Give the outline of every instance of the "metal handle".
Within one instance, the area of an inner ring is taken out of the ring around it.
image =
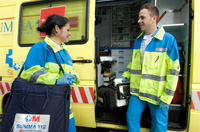
[[[92,63],[92,60],[88,60],[90,59],[86,60],[73,60],[73,63]]]

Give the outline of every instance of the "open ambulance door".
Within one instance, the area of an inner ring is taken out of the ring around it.
[[[22,66],[29,50],[32,45],[39,41],[43,41],[44,37],[39,37],[39,32],[35,29],[39,26],[40,20],[40,13],[41,9],[52,8],[57,8],[65,6],[65,16],[69,19],[71,28],[70,30],[72,35],[69,38],[70,42],[66,43],[68,51],[72,58],[73,62],[74,69],[79,73],[81,81],[81,86],[72,86],[72,93],[73,103],[72,103],[76,126],[92,127],[96,127],[95,118],[95,103],[96,85],[95,81],[96,75],[94,56],[94,40],[94,20],[95,0],[71,0],[61,1],[57,0],[33,1],[21,0],[17,3],[16,12],[16,20],[14,24],[16,34],[14,36],[14,49],[15,49],[13,58],[14,62],[13,63],[18,65],[19,68]],[[17,76],[19,69],[17,69],[14,74]]]
[[[199,33],[200,29],[200,24],[199,26],[200,21],[199,17],[200,13],[200,9],[198,5],[200,4],[200,1],[198,0],[192,0],[192,8],[191,12],[193,17],[192,19],[192,23],[191,42],[191,63],[190,82],[190,94],[191,100],[190,104],[189,117],[190,115],[189,122],[189,126],[188,124],[189,130],[187,131],[192,132],[199,132],[200,130],[199,121],[200,123],[200,67],[199,69],[200,61],[200,53],[199,55],[200,45],[199,43],[200,41]]]
[[[73,60],[73,65],[75,69],[79,74],[81,79],[81,85],[79,86],[74,86],[72,89],[72,95],[74,103],[73,104],[73,110],[75,118],[75,121],[77,126],[91,127],[96,127],[95,116],[95,106],[96,100],[95,102],[96,92],[96,79],[95,58],[95,49],[94,28],[95,16],[94,18],[95,10],[95,0],[81,0],[79,1],[84,1],[86,7],[84,7],[85,9],[85,13],[84,15],[76,14],[80,16],[78,16],[76,21],[78,21],[77,27],[73,28],[72,25],[73,25],[73,21],[72,20],[71,31],[72,33],[71,37],[76,37],[78,33],[82,30],[83,34],[80,39],[83,39],[83,43],[81,43],[73,45],[68,45],[67,48]]]

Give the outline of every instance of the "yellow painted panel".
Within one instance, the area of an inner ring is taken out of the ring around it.
[[[191,64],[193,71],[192,70],[193,77],[193,81],[191,82],[196,83],[200,84],[200,67],[199,69],[200,61],[200,52],[199,54],[200,48],[200,36],[199,38],[200,30],[200,16],[199,18],[200,14],[200,7],[199,9],[200,1],[198,0],[193,0],[194,16],[193,25],[194,23],[193,28],[193,37],[192,35],[193,40],[192,49],[191,53],[193,57],[192,60],[192,66]]]
[[[97,123],[96,125],[97,127],[106,128],[114,129],[123,130],[127,130],[127,127],[122,125],[109,124],[103,123]]]
[[[7,92],[3,95],[0,95],[0,114],[3,114],[3,105],[6,105],[4,104],[3,103],[3,99],[5,96],[6,95],[10,93],[11,92]]]
[[[114,129],[123,130],[127,130],[127,127],[122,125],[109,124],[103,123],[97,123],[96,127],[97,126],[98,127],[105,128]],[[141,127],[140,132],[150,132],[150,129],[146,128],[142,128]],[[176,131],[168,130],[167,132],[178,132]],[[180,132],[187,132],[187,130],[183,130],[185,131],[177,131]]]
[[[28,52],[30,48],[31,47],[25,47],[27,48],[23,47],[18,48],[17,45],[17,43],[15,43],[14,49],[16,50],[13,50],[13,66],[16,64],[20,66],[20,68],[21,68],[27,56]],[[20,69],[17,70],[13,69],[13,77],[16,78],[19,73]]]
[[[14,5],[14,4],[17,4],[17,2],[24,1],[24,2],[33,1],[33,0],[0,0],[0,7],[9,6],[9,5]],[[35,0],[35,1],[37,1]],[[39,1],[39,0],[38,0]],[[16,1],[17,1],[17,2]]]
[[[3,112],[3,105],[2,98],[3,100],[3,95],[0,95],[0,101],[1,99],[0,104],[0,114],[4,113]]]
[[[0,3],[0,42],[0,76],[2,77],[2,81],[6,82],[10,82],[14,79],[12,79],[13,73],[13,67],[12,69],[13,63],[13,56],[12,51],[13,41],[14,31],[13,33],[14,28],[13,23],[14,25],[14,17],[15,11],[14,13],[15,8],[15,5],[10,1],[4,1],[4,2],[1,0]],[[3,3],[6,2],[8,3]]]
[[[190,123],[189,128],[189,132],[200,132],[200,114],[199,110],[191,110],[190,117]]]
[[[13,47],[1,47],[1,44],[0,47],[0,76],[2,76],[4,80],[4,77],[8,77],[13,75],[12,62],[13,58],[12,54],[12,50],[11,48]],[[6,61],[6,57],[7,59],[7,64]]]
[[[0,10],[0,41],[1,39],[0,47],[5,46],[12,46],[13,38],[13,29],[14,31],[13,27],[14,28],[13,24],[14,20],[14,14],[15,6],[7,6],[5,7],[1,7]]]
[[[0,38],[1,42],[0,46],[2,47],[2,46],[6,47],[4,46],[12,46],[13,38],[13,19],[15,18],[8,19],[10,20],[5,20],[4,18],[4,20],[0,18],[0,25],[1,23],[0,28]]]
[[[91,45],[94,43],[89,42],[86,44],[87,46],[84,45],[70,46],[67,47],[68,51],[71,56],[73,60],[82,60],[87,59],[92,60],[92,63],[74,63],[73,66],[75,70],[79,73],[81,79],[87,81],[89,80],[94,82],[96,77],[95,78],[95,73],[94,56],[94,46]],[[91,50],[88,50],[89,49]]]
[[[15,14],[14,10],[15,12],[15,5],[12,5],[8,6],[0,7],[0,18],[7,18],[14,17],[14,12]],[[1,1],[2,1],[3,0],[1,0]]]
[[[16,0],[0,0],[0,7],[6,7],[4,6],[14,5],[16,2]]]
[[[72,106],[73,111],[76,125],[77,126],[89,127],[94,128],[96,127],[95,116],[95,105],[90,104],[78,103],[73,103]]]
[[[1,19],[0,17],[0,38],[1,42],[0,47],[12,46],[13,38],[13,22],[14,18],[12,17],[10,18],[7,19],[6,17],[5,19],[3,18]]]
[[[89,30],[88,28],[89,39],[86,44],[72,45],[67,45],[67,48],[73,60],[90,59],[92,60],[92,63],[74,63],[73,65],[75,70],[79,73],[81,80],[81,86],[86,86],[90,85],[90,86],[95,88],[95,92],[96,90],[95,86],[96,86],[95,82],[96,76],[95,77],[96,70],[95,72],[94,57],[94,21],[95,15],[93,11],[95,10],[95,1],[90,1],[90,5],[89,10],[90,10],[89,15]],[[89,104],[73,103],[73,106],[72,104],[75,120],[75,122],[77,126],[90,127],[94,128],[96,127],[95,110],[95,104]]]
[[[21,67],[25,60],[28,52],[30,48],[31,47],[19,47],[18,42],[19,33],[18,32],[19,30],[18,29],[20,24],[22,24],[20,20],[19,22],[20,12],[20,8],[22,3],[27,1],[31,1],[29,0],[20,0],[16,3],[15,16],[14,24],[13,26],[15,27],[13,31],[14,32],[13,39],[13,66],[16,63],[17,64]],[[30,29],[31,29],[29,24],[27,21],[24,21],[23,25],[24,24],[22,29],[23,29],[22,33],[24,34],[27,33],[27,37],[26,35],[27,39],[31,33]],[[18,70],[14,70],[13,68],[13,78],[16,78],[19,72],[19,68]],[[32,27],[32,29],[34,28],[36,27]],[[34,17],[33,18],[34,20]]]
[[[192,89],[195,90],[200,90],[200,84],[192,84]]]

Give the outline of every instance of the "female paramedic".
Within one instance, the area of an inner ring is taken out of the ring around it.
[[[54,85],[54,84],[59,85],[61,84],[78,85],[80,84],[80,79],[78,75],[75,71],[72,64],[72,60],[67,50],[66,50],[64,42],[69,42],[68,37],[71,35],[70,28],[69,20],[65,17],[53,14],[48,17],[45,23],[42,24],[42,26],[37,28],[37,30],[41,32],[45,32],[47,36],[45,37],[44,41],[39,42],[34,45],[30,50],[26,59],[24,66],[25,72],[24,70],[23,78],[29,81]],[[72,106],[70,105],[69,125],[68,132],[76,132],[75,123],[75,122],[72,110]],[[58,64],[53,62],[54,57],[50,52],[46,45],[47,44],[54,50],[55,54],[62,66],[65,72],[65,73],[62,77],[62,72],[60,72],[60,69]]]

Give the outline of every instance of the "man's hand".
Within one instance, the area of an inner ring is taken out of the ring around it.
[[[169,105],[161,101],[158,102],[159,108],[169,108]]]

